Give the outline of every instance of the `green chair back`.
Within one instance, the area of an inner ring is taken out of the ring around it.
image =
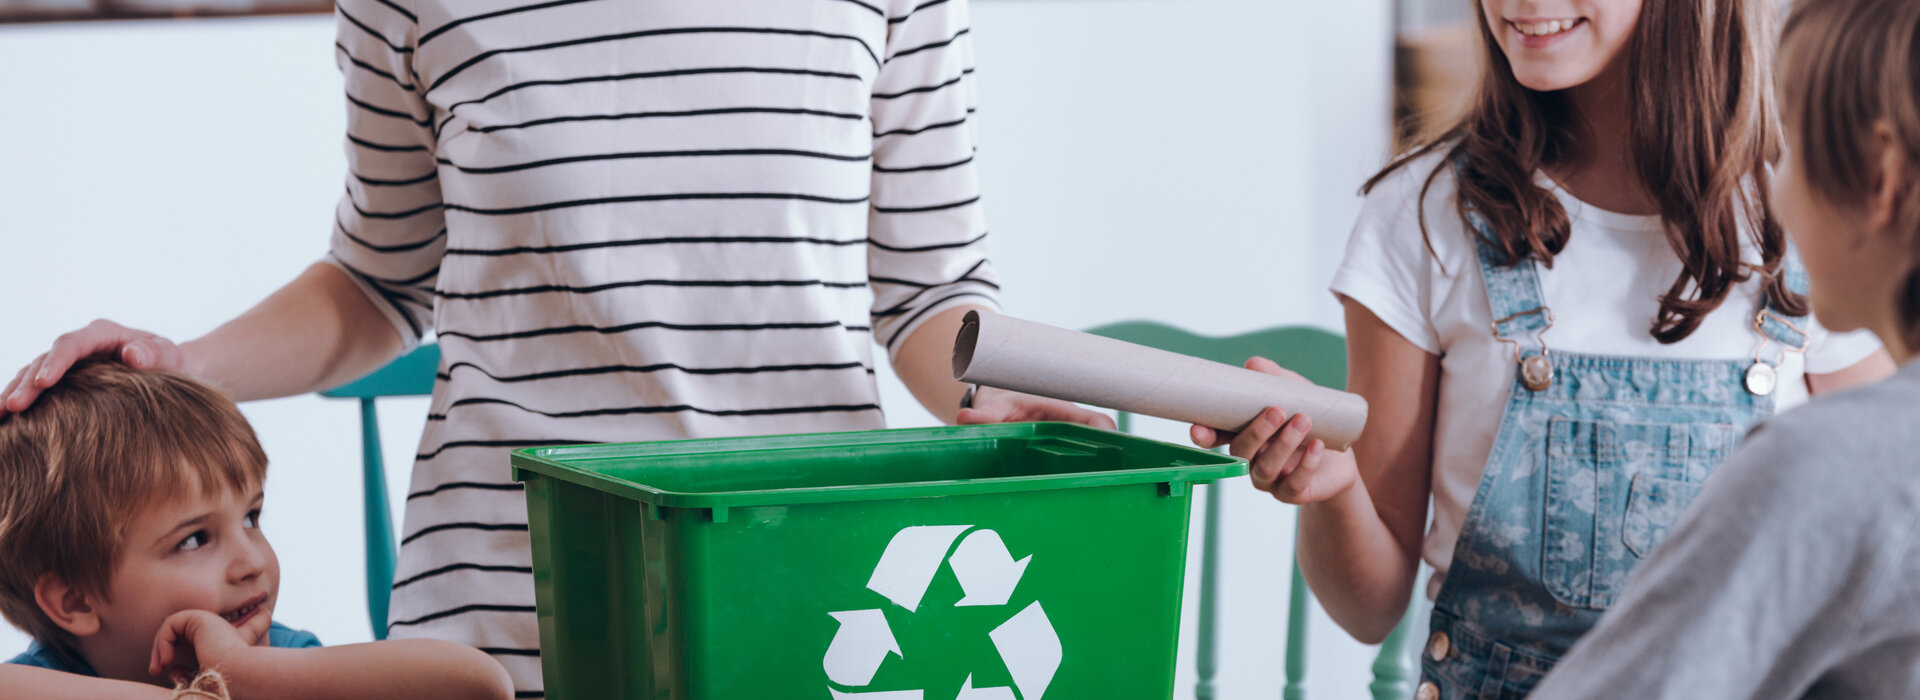
[[[1319,385],[1343,390],[1348,367],[1343,337],[1327,331],[1304,327],[1276,327],[1228,337],[1207,337],[1158,322],[1130,321],[1101,326],[1087,331],[1093,334],[1237,366],[1254,356],[1265,356]],[[1223,502],[1214,484],[1207,487],[1207,509],[1201,537],[1202,557],[1198,606],[1197,675],[1196,700],[1216,699],[1217,658],[1218,540]],[[1296,557],[1293,565],[1286,646],[1284,699],[1304,700],[1310,593]],[[1411,608],[1408,615],[1384,643],[1372,668],[1375,677],[1369,688],[1375,700],[1400,700],[1410,696],[1414,672],[1406,640],[1415,613]],[[1122,432],[1131,429],[1131,416],[1122,411],[1115,421]]]
[[[388,603],[397,563],[397,546],[387,491],[375,400],[382,397],[431,395],[440,360],[440,351],[436,344],[424,344],[369,375],[346,385],[319,393],[324,397],[357,399],[360,407],[363,464],[364,528],[367,561],[366,580],[369,620],[376,640],[387,637]]]

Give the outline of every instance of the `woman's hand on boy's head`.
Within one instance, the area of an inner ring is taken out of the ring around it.
[[[127,328],[111,321],[99,319],[82,328],[59,336],[51,348],[19,371],[0,393],[0,415],[22,412],[27,409],[44,390],[56,384],[73,364],[86,357],[111,353],[127,365],[140,369],[182,370],[184,366],[184,358],[178,347],[170,340],[149,332]]]
[[[266,615],[257,615],[243,627],[237,628],[217,614],[203,610],[184,610],[167,617],[156,635],[148,673],[178,683],[190,679],[203,670],[227,665],[263,641],[271,624]]]

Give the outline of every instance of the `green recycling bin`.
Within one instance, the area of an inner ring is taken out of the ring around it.
[[[999,425],[524,449],[511,454],[514,478],[526,484],[546,695],[557,700],[644,699],[653,700],[1002,700],[1167,698],[1172,694],[1192,484],[1245,474],[1245,462],[1220,454],[1066,423]]]

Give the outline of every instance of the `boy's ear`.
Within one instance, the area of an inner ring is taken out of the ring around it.
[[[101,625],[94,599],[50,573],[41,576],[35,583],[34,592],[37,604],[53,623],[76,637],[88,637],[98,632]]]
[[[1885,119],[1874,124],[1871,139],[1876,156],[1871,164],[1873,169],[1872,186],[1867,212],[1867,230],[1874,233],[1891,231],[1920,213],[1902,210],[1913,205],[1909,195],[1919,183],[1912,169],[1920,163],[1909,162],[1906,151],[1893,124]],[[1899,231],[1903,236],[1911,232]]]

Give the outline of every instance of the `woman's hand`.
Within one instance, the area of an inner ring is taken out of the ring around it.
[[[1104,414],[1086,409],[1069,402],[989,387],[980,386],[975,391],[972,407],[961,409],[956,418],[958,425],[974,424],[1040,421],[1070,422],[1108,430],[1116,428],[1113,420]]]
[[[1350,451],[1329,451],[1321,440],[1306,441],[1313,421],[1307,414],[1288,415],[1279,407],[1267,407],[1245,429],[1236,434],[1194,424],[1190,432],[1195,445],[1211,448],[1226,444],[1230,454],[1248,460],[1251,480],[1255,487],[1286,503],[1302,504],[1326,501],[1347,491],[1358,481],[1358,468]],[[1254,357],[1245,362],[1245,368],[1284,378],[1305,381],[1303,377],[1263,357]]]
[[[184,368],[183,354],[171,340],[149,332],[124,327],[114,322],[102,319],[93,322],[82,328],[59,336],[51,349],[34,359],[13,378],[0,393],[0,415],[22,412],[28,408],[44,390],[55,385],[75,362],[94,355],[110,354],[130,366],[144,370],[156,369],[179,370]]]

